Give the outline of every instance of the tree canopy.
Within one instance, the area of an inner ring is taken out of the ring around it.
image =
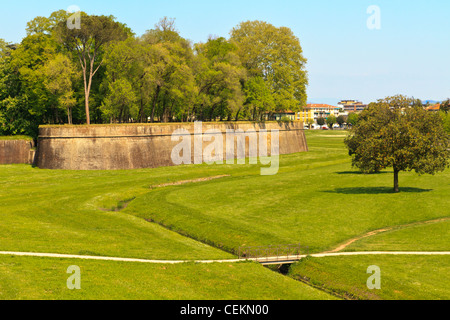
[[[352,164],[366,173],[374,173],[386,168],[394,168],[394,192],[399,192],[399,172],[404,171],[414,171],[419,174],[435,174],[449,166],[450,150],[450,135],[444,130],[438,114],[426,111],[423,107],[415,105],[413,99],[401,95],[382,99],[376,103],[372,103],[359,116],[358,123],[353,127],[349,136],[345,141],[352,159]]]
[[[306,87],[308,83],[306,63],[299,40],[288,27],[276,27],[263,21],[249,21],[241,23],[232,30],[230,38],[212,37],[201,43],[194,43],[182,37],[176,27],[175,19],[164,17],[141,36],[137,36],[124,24],[117,21],[115,17],[90,15],[80,11],[80,28],[69,28],[67,22],[71,14],[63,10],[58,10],[45,17],[39,16],[31,20],[26,27],[27,35],[20,44],[12,46],[0,40],[0,134],[26,134],[36,137],[39,124],[146,122],[241,120],[264,121],[265,115],[284,110],[299,110],[306,102]]]
[[[293,34],[292,30],[286,27],[277,28],[269,23],[261,21],[247,21],[241,23],[231,31],[231,41],[239,47],[238,53],[241,59],[242,63],[248,71],[250,77],[260,77],[264,79],[266,85],[273,97],[276,111],[292,110],[296,111],[306,104],[306,88],[308,84],[308,78],[305,68],[307,60],[303,55],[303,51],[298,38]]]

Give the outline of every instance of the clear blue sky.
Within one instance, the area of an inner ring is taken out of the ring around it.
[[[209,35],[229,37],[230,30],[240,22],[248,20],[263,20],[278,26],[290,27],[299,38],[308,62],[307,68],[309,76],[308,100],[312,102],[335,103],[341,99],[358,99],[367,103],[383,97],[400,93],[418,98],[439,100],[450,97],[450,63],[449,59],[450,45],[450,1],[444,0],[369,0],[230,0],[226,1],[204,0],[170,0],[160,1],[122,0],[98,1],[72,0],[10,1],[2,0],[0,7],[0,37],[10,42],[20,42],[25,35],[26,23],[37,16],[48,16],[54,11],[75,5],[89,14],[115,15],[120,22],[125,23],[139,36],[165,16],[176,18],[176,24],[182,36],[195,42],[206,41]],[[366,9],[371,5],[377,5],[381,11],[381,30],[368,30],[366,22],[370,16]]]

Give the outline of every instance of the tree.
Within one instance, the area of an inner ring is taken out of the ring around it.
[[[445,169],[449,165],[450,151],[450,135],[445,132],[437,114],[428,112],[421,107],[413,106],[413,100],[404,96],[396,96],[383,99],[371,104],[360,115],[358,123],[352,128],[349,137],[344,141],[352,158],[352,165],[367,173],[378,172],[383,169],[391,167],[394,169],[394,192],[399,192],[399,172],[404,171],[414,171],[419,174],[434,174]]]
[[[11,134],[24,134],[36,137],[38,133],[38,125],[44,123],[55,123],[59,122],[59,116],[55,108],[54,97],[45,86],[45,76],[42,70],[46,63],[54,58],[57,50],[57,44],[53,38],[49,35],[41,33],[37,33],[25,37],[15,50],[11,50],[7,53],[7,57],[3,61],[1,69],[3,69],[0,84],[0,100],[2,100],[0,107],[0,111],[3,115],[2,125],[5,131]]]
[[[49,18],[45,17],[39,16],[28,22],[26,29],[27,35],[31,35],[40,33],[43,34],[51,35],[55,27],[60,23],[65,23],[71,14],[64,10],[60,10],[52,13]]]
[[[448,113],[441,111],[440,114],[442,121],[443,126],[446,132],[450,134],[450,113]]]
[[[321,117],[320,117],[318,118],[317,119],[317,123],[320,127],[321,126],[325,125],[326,121],[325,118]]]
[[[122,23],[115,22],[113,17],[99,16],[89,16],[82,13],[81,22],[81,28],[69,29],[65,22],[60,22],[57,26],[57,36],[59,40],[66,48],[70,52],[75,52],[81,67],[82,71],[84,87],[85,100],[86,120],[88,125],[90,124],[89,103],[89,98],[92,86],[93,77],[96,74],[103,62],[102,51],[105,45],[113,41],[125,40],[131,33]]]
[[[275,102],[273,96],[270,91],[263,79],[260,76],[249,78],[246,82],[243,89],[246,97],[245,106],[246,108],[245,113],[254,121],[261,121],[264,113],[270,112],[274,112]],[[238,113],[236,116],[236,122],[238,119]]]
[[[134,91],[130,82],[125,79],[121,78],[109,84],[108,89],[108,94],[101,106],[101,109],[107,117],[113,121],[113,119],[119,121],[119,123],[125,122],[129,122],[129,118],[133,116],[137,118],[138,114],[138,110],[135,103],[136,101],[136,95]]]
[[[450,111],[450,99],[446,99],[448,100],[443,101],[440,106],[440,110],[446,113],[449,113]]]
[[[212,120],[218,117],[229,119],[234,115],[238,115],[241,109],[245,98],[242,89],[242,84],[246,79],[246,71],[242,66],[236,51],[237,49],[235,45],[231,44],[224,38],[210,39],[204,44],[200,43],[195,45],[196,61],[195,72],[199,95],[197,103],[200,119],[207,119]]]
[[[333,115],[329,115],[326,120],[326,122],[329,128],[332,129],[333,129],[333,126],[336,122],[336,117]]]
[[[72,108],[76,103],[76,99],[74,98],[73,83],[77,77],[77,71],[69,58],[62,54],[58,54],[55,58],[47,62],[42,71],[45,78],[44,82],[46,87],[57,99],[58,105],[67,111],[68,123],[72,125]]]
[[[344,116],[342,115],[341,115],[337,117],[336,120],[337,124],[342,128],[342,127],[346,122],[346,120]]]
[[[4,62],[4,61],[6,58],[10,53],[10,51],[8,47],[8,43],[3,39],[0,38],[0,63]]]
[[[354,126],[357,125],[359,117],[360,116],[356,113],[353,112],[349,114],[347,120],[347,124],[352,125],[350,126]]]
[[[299,110],[301,105],[306,105],[307,96],[306,89],[308,82],[307,72],[305,70],[305,66],[307,61],[303,55],[302,48],[299,40],[289,28],[283,27],[278,28],[266,22],[260,21],[248,21],[241,23],[231,31],[231,42],[236,43],[240,59],[243,65],[248,71],[250,77],[262,77],[273,96],[276,111],[291,110],[295,111]]]
[[[141,78],[144,90],[142,91],[148,98],[150,106],[150,121],[153,123],[158,115],[160,121],[171,121],[175,118],[181,120],[189,118],[192,111],[192,106],[194,103],[194,98],[198,91],[195,84],[194,69],[194,56],[192,47],[189,41],[181,37],[175,28],[174,19],[163,18],[155,25],[154,29],[147,31],[140,39],[142,50],[142,56],[140,60],[143,64],[144,76]]]
[[[306,123],[308,126],[310,130],[311,128],[311,127],[315,122],[313,119],[309,118],[310,119],[307,119]]]

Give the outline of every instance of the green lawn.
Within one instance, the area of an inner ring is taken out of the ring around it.
[[[450,300],[450,256],[372,256],[331,257],[323,258],[307,258],[291,267],[289,277],[306,280],[316,286],[352,299],[375,300]],[[381,289],[368,290],[367,281],[371,274],[367,274],[368,266],[379,266],[381,273]]]
[[[190,264],[165,265],[119,262],[17,257],[0,257],[0,299],[16,299],[77,300],[81,299],[98,300],[121,300],[125,299],[138,300],[289,300],[306,300],[315,299],[322,300],[335,299],[330,295],[275,272],[269,270],[256,263],[210,264]],[[81,273],[81,290],[68,290],[67,285],[67,279],[72,275],[66,273],[68,267],[74,265],[79,266]]]
[[[309,246],[312,253],[330,249],[349,239],[380,228],[449,216],[450,198],[450,170],[433,176],[419,176],[413,173],[402,173],[400,180],[402,193],[392,194],[393,174],[388,171],[372,175],[363,175],[351,168],[350,160],[343,146],[342,132],[308,132],[309,153],[298,154],[282,157],[279,174],[272,176],[246,175],[233,175],[228,178],[197,184],[170,187],[154,190],[137,198],[124,212],[155,221],[181,233],[236,253],[238,246],[253,245],[272,245],[298,243]],[[148,203],[156,204],[149,208]]]
[[[156,170],[86,172],[42,170],[23,165],[0,166],[0,251],[16,251],[98,255],[154,259],[217,259],[233,257],[219,250],[182,236],[139,218],[119,212],[106,212],[99,209],[115,207],[118,202],[148,192],[150,185],[194,177],[207,176],[215,172],[209,168],[183,171],[178,169],[179,175],[167,168]]]
[[[238,246],[300,243],[310,247],[310,252],[318,252],[334,248],[347,240],[384,227],[392,227],[449,216],[450,169],[434,176],[418,176],[413,173],[402,173],[400,178],[401,194],[392,194],[393,176],[389,170],[376,175],[364,175],[351,168],[350,159],[343,145],[344,131],[307,131],[310,152],[281,156],[279,173],[274,176],[260,176],[260,166],[242,165],[204,165],[121,171],[79,171],[43,170],[25,165],[0,165],[0,251],[16,251],[92,255],[165,260],[200,260],[233,258]],[[254,264],[220,264],[206,265],[188,264],[169,266],[126,263],[52,259],[0,257],[0,298],[9,299],[95,299],[99,298],[212,299],[313,299],[328,298],[323,293]],[[439,282],[436,274],[444,274],[449,268],[448,257],[377,257],[386,270],[386,281],[394,277],[396,272],[402,273],[401,277],[418,279],[424,289],[423,293],[412,283],[402,279],[398,291],[405,294],[396,296],[394,291],[373,296],[377,298],[444,297],[448,294],[449,280],[443,276]],[[448,221],[433,224],[395,230],[356,242],[347,250],[449,250]],[[346,291],[366,276],[365,271],[370,261],[363,257],[349,257],[334,265],[332,259],[311,259],[299,265],[306,266],[314,262],[311,268],[296,267],[293,272],[309,278],[334,290],[342,290],[330,280],[341,279]],[[65,271],[68,263],[81,264],[85,281],[82,292],[65,292]],[[161,188],[149,188],[160,184],[229,174],[221,179]],[[364,276],[354,276],[361,267]],[[357,269],[346,268],[354,262]],[[415,265],[408,272],[407,264]],[[435,275],[427,276],[434,269]]]
[[[441,221],[443,222],[421,225],[417,225],[403,228],[398,230],[394,230],[363,239],[356,242],[346,248],[346,251],[450,251],[450,221]]]

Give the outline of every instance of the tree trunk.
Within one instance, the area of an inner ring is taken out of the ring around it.
[[[72,108],[70,107],[67,108],[68,118],[68,124],[71,125],[72,125]]]
[[[394,193],[399,193],[399,170],[395,168],[394,169]]]
[[[90,125],[89,106],[89,91],[88,86],[86,65],[86,61],[84,59],[83,74],[84,85],[85,97],[85,106],[86,118],[86,122],[89,126]]]
[[[154,123],[154,117],[156,106],[156,105],[160,90],[160,86],[157,86],[155,95],[153,101],[151,117],[151,123]]]
[[[144,106],[143,102],[142,91],[141,92],[140,104],[139,117],[139,121],[140,123],[144,123],[145,121]]]
[[[236,114],[235,119],[236,123],[238,121],[240,112],[241,109],[239,109]]]

